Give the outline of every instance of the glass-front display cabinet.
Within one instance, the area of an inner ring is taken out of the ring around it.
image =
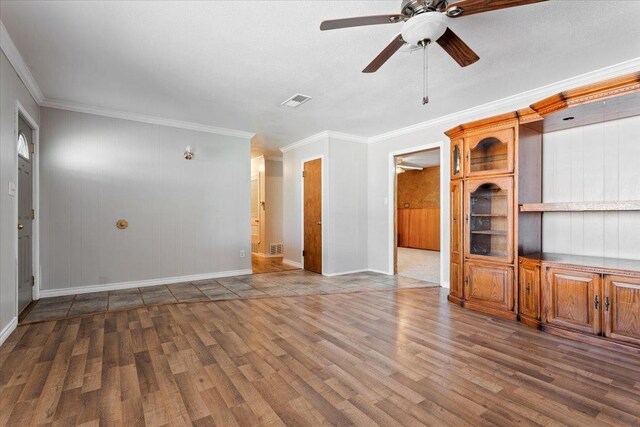
[[[469,180],[465,188],[465,256],[469,258],[483,259],[511,263],[513,259],[513,177],[508,177],[497,178]]]
[[[465,138],[465,176],[469,177],[513,173],[514,169],[514,148],[515,128],[507,128]]]
[[[463,139],[461,138],[451,142],[451,180],[463,178]]]

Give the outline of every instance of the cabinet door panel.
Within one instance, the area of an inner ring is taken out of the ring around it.
[[[463,162],[464,156],[463,152],[464,148],[463,139],[459,138],[451,141],[451,151],[450,155],[451,169],[451,180],[462,178],[464,169]]]
[[[514,257],[513,242],[514,238],[513,227],[513,213],[514,203],[513,192],[514,182],[512,177],[492,178],[467,180],[464,185],[464,224],[464,237],[465,257],[490,261],[512,263]]]
[[[463,278],[462,265],[459,261],[455,259],[451,259],[450,268],[450,294],[458,298],[463,298]]]
[[[605,315],[605,336],[619,341],[628,342],[640,345],[640,278],[636,278],[620,276],[605,276],[605,299],[604,303]]]
[[[481,134],[468,137],[464,140],[465,155],[464,164],[465,177],[472,177],[490,175],[514,173],[514,168],[515,128],[511,127],[506,129],[492,130]]]
[[[525,262],[520,264],[519,275],[519,313],[524,316],[540,320],[540,274],[539,265],[535,264],[529,264]]]
[[[464,298],[467,301],[481,304],[487,307],[510,311],[514,310],[513,273],[513,268],[510,266],[504,266],[484,264],[472,262],[465,262],[465,275]]]
[[[601,279],[599,274],[575,271],[556,268],[547,268],[545,277],[544,322],[587,333],[597,334],[601,333],[601,306],[602,302],[601,289]]]

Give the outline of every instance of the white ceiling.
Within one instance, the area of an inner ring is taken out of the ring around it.
[[[481,61],[462,69],[436,45],[431,48],[430,105],[421,106],[421,55],[398,53],[374,75],[360,72],[400,29],[400,24],[319,32],[319,24],[324,19],[399,12],[400,1],[366,1],[252,1],[173,2],[157,1],[130,2],[0,1],[0,17],[46,98],[259,133],[259,142],[268,151],[327,129],[367,137],[448,114],[637,57],[640,52],[640,4],[636,1],[553,1],[451,20],[450,27],[479,54]],[[281,102],[297,92],[312,96],[313,100],[295,110],[279,106]]]
[[[400,156],[397,158],[404,164],[410,166],[414,166],[426,168],[440,165],[440,149],[430,149],[432,150],[427,150],[409,154]]]

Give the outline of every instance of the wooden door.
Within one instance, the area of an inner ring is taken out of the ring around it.
[[[512,263],[514,258],[514,198],[513,194],[514,182],[513,177],[490,178],[466,180],[464,184],[464,210],[465,218],[464,235],[465,257],[493,262],[499,262]]]
[[[450,277],[450,294],[462,299],[462,284],[463,276],[462,272],[463,238],[463,180],[456,180],[451,182],[450,189],[450,206],[451,222],[450,245],[451,262]]]
[[[605,334],[608,337],[616,340],[640,345],[640,278],[636,277],[630,277],[607,275],[604,279],[604,284],[605,298],[604,302]]]
[[[463,143],[463,139],[459,138],[451,141],[450,163],[451,179],[459,179],[463,177],[463,159],[464,157],[463,152],[464,148]]]
[[[32,146],[32,131],[24,120],[20,116],[19,120],[18,158],[18,272],[18,312],[22,311],[32,300],[32,286],[34,282],[32,260],[32,229],[33,213],[32,206],[33,201],[32,194],[32,157],[33,153]]]
[[[500,174],[508,174],[514,172],[515,127],[508,127],[510,128],[493,130],[465,138],[464,143],[465,154],[464,167],[465,177],[476,177]]]
[[[464,300],[482,305],[488,308],[492,308],[505,311],[512,311],[514,307],[513,267],[509,266],[495,265],[470,261],[464,261],[465,273]]]
[[[545,290],[543,304],[543,322],[586,333],[597,334],[601,333],[601,307],[602,303],[601,286],[601,278],[599,274],[558,268],[546,268],[545,281]]]
[[[540,318],[540,268],[539,264],[529,263],[520,261],[519,270],[519,306],[518,310],[520,315],[539,320]]]
[[[321,274],[322,272],[322,159],[318,159],[305,162],[303,171],[304,191],[303,201],[304,207],[304,245],[303,249],[304,269]]]

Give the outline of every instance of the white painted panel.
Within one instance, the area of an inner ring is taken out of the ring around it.
[[[41,134],[43,281],[42,288],[46,290],[250,269],[250,257],[240,258],[240,249],[250,254],[250,179],[249,140],[48,108],[42,108]],[[194,147],[194,158],[188,162],[181,156],[187,144]],[[114,226],[120,217],[128,220],[129,228],[121,231]]]
[[[543,175],[543,198],[544,202],[640,200],[640,116],[551,133],[544,136]],[[582,213],[545,213],[543,217],[543,249],[548,252],[558,252],[585,255],[640,259],[640,212],[586,212]]]

